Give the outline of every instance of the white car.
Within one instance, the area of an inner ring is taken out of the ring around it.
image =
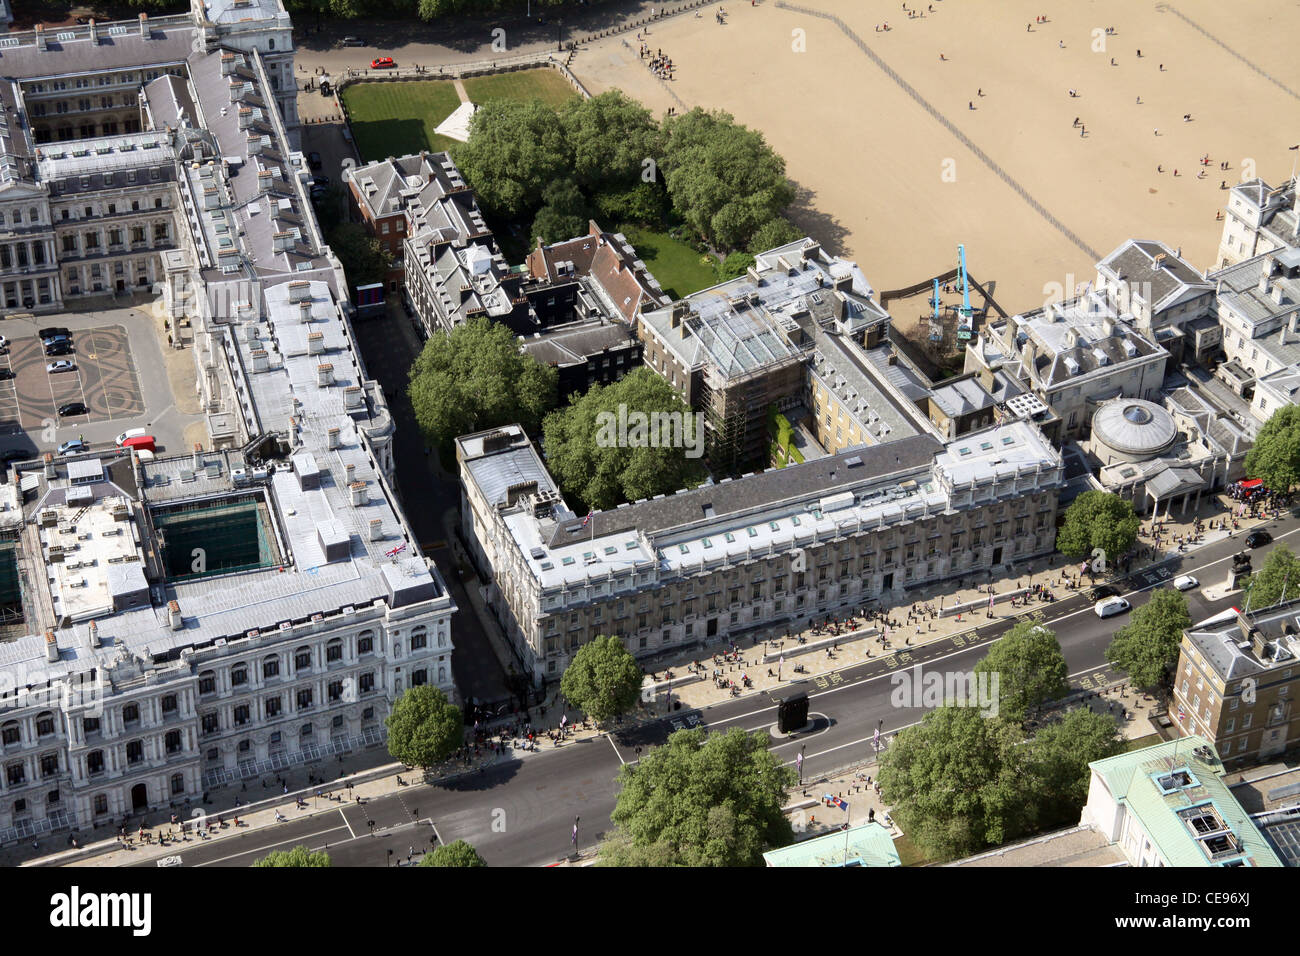
[[[74,361],[64,359],[53,362],[47,364],[47,372],[52,374],[55,373],[71,371],[76,368]]]
[[[1188,575],[1184,575],[1177,578],[1173,581],[1174,588],[1179,591],[1186,591],[1194,589],[1199,586],[1199,582],[1194,576]]]
[[[117,436],[115,440],[116,445],[122,446],[124,442],[132,438],[141,437],[145,436],[150,433],[144,428],[136,428],[125,431]]]
[[[1121,597],[1110,597],[1098,602],[1094,608],[1095,612],[1099,618],[1105,618],[1126,612],[1130,609],[1131,605],[1127,600]]]

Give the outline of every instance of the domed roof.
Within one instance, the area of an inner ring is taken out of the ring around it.
[[[1177,437],[1177,427],[1169,412],[1157,404],[1139,399],[1119,398],[1105,404],[1095,413],[1092,423],[1092,437],[1117,451],[1131,455],[1153,457],[1168,449]]]

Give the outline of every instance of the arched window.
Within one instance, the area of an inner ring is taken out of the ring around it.
[[[295,673],[305,670],[310,670],[312,662],[312,652],[310,646],[305,645],[296,649],[294,653],[294,659]]]
[[[21,733],[19,723],[13,719],[4,723],[0,728],[0,741],[6,746],[19,743],[21,740]]]
[[[276,48],[275,38],[268,38],[268,49],[273,50]]]
[[[444,684],[446,681],[446,666],[440,666],[438,670],[438,680],[439,684]]]

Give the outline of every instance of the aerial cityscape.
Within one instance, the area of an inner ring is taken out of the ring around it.
[[[1295,3],[1127,2],[788,0],[146,0],[88,4],[0,2],[0,864],[56,870],[222,867],[1300,867],[1300,383],[1300,141]],[[51,926],[109,925],[76,887],[52,904]],[[1246,903],[1203,911],[1206,926],[1250,927]],[[1155,901],[1122,912],[1163,916]]]

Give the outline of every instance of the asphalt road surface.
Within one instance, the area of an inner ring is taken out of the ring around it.
[[[271,850],[302,844],[328,850],[338,866],[376,866],[405,861],[410,848],[427,848],[433,838],[447,843],[463,838],[475,846],[490,865],[545,865],[570,853],[574,817],[579,818],[578,847],[591,847],[608,826],[617,791],[616,776],[620,764],[637,760],[639,750],[662,743],[677,725],[701,725],[721,731],[737,725],[749,731],[774,728],[775,704],[764,694],[726,701],[697,711],[679,710],[627,733],[575,742],[522,759],[508,758],[492,768],[438,785],[411,785],[362,805],[342,803],[337,811],[179,851],[186,866],[245,866]],[[999,619],[962,638],[938,640],[914,651],[894,646],[896,657],[905,651],[913,656],[905,664],[877,658],[809,682],[812,729],[772,744],[786,764],[803,750],[805,778],[869,759],[877,725],[884,735],[920,721],[924,710],[892,706],[890,673],[913,663],[946,671],[970,672],[990,643],[1013,624],[1012,619]],[[1101,686],[1115,677],[1103,656],[1112,634],[1128,620],[1128,614],[1099,620],[1086,596],[1079,595],[1034,607],[1058,635],[1074,686]],[[1136,573],[1119,586],[1135,608],[1145,603],[1153,589],[1181,574],[1195,574],[1202,587],[1186,593],[1194,622],[1234,606],[1237,595],[1210,601],[1201,589],[1223,584],[1231,565],[1231,556],[1245,547],[1240,535],[1166,562],[1158,569]],[[1300,522],[1290,516],[1267,525],[1276,542],[1294,543],[1300,535]],[[1273,544],[1252,552],[1257,570]]]

